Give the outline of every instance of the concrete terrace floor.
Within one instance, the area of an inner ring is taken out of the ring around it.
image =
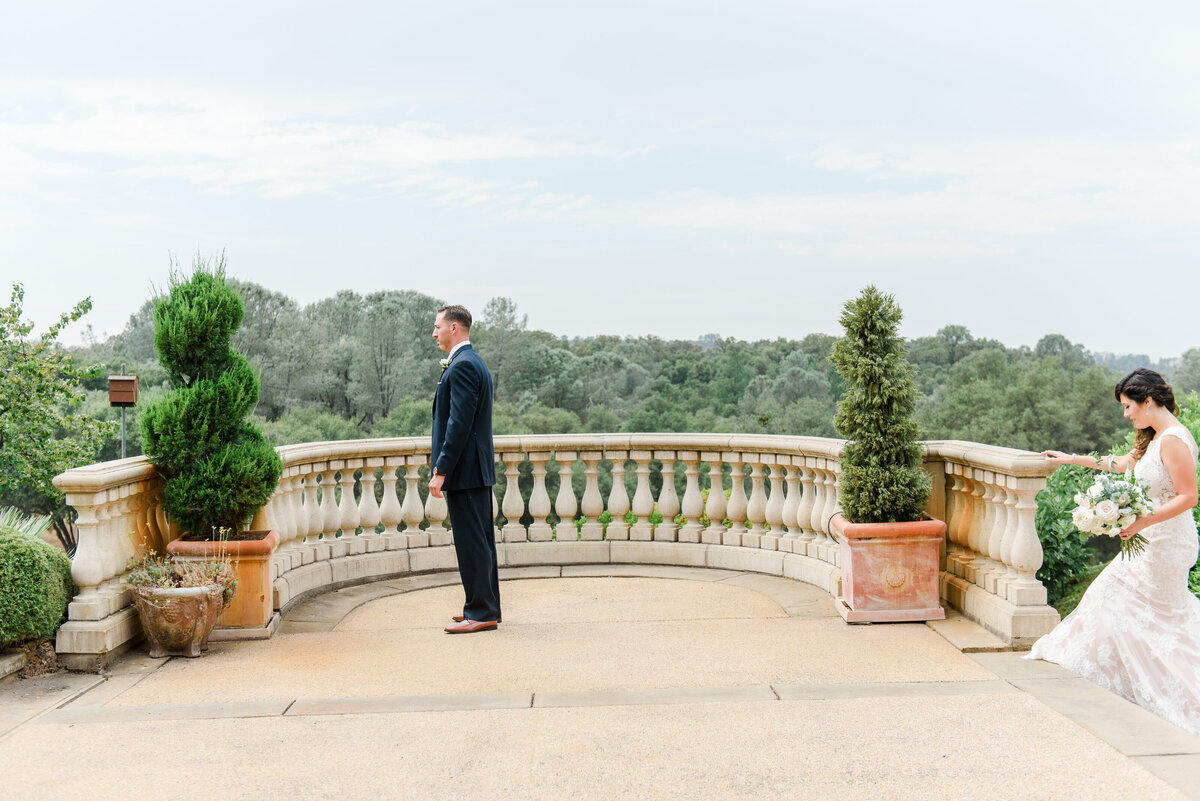
[[[989,650],[999,642],[960,617],[939,624],[845,625],[822,590],[785,579],[730,571],[653,566],[530,568],[502,570],[505,619],[498,631],[451,637],[441,630],[462,605],[456,574],[415,576],[323,594],[291,611],[271,641],[213,643],[202,659],[149,659],[139,647],[102,675],[68,674],[0,683],[0,799],[212,798],[217,799],[922,799],[1200,799],[1200,739],[1055,666]]]

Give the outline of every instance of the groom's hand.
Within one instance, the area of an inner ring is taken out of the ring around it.
[[[444,482],[444,476],[440,474],[435,474],[430,480],[428,486],[431,495],[432,495],[436,498],[442,498],[442,493],[441,488]]]

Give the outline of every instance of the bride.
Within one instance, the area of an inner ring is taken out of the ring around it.
[[[1141,531],[1147,546],[1138,556],[1114,559],[1090,586],[1076,609],[1051,632],[1037,641],[1027,658],[1053,661],[1194,733],[1200,734],[1200,600],[1188,590],[1188,575],[1198,556],[1197,527],[1190,511],[1197,503],[1197,443],[1175,416],[1178,411],[1172,389],[1158,373],[1141,367],[1120,380],[1114,393],[1137,432],[1134,450],[1127,455],[1096,458],[1049,450],[1042,453],[1050,462],[1123,472],[1132,468],[1134,476],[1147,483],[1156,508],[1120,533],[1124,540]]]

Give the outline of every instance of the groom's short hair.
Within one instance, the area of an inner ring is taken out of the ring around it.
[[[464,306],[458,305],[449,305],[443,307],[438,310],[438,314],[442,314],[447,323],[453,322],[458,323],[461,328],[469,331],[472,324],[472,315]]]

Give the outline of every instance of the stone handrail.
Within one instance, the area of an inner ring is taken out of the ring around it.
[[[837,489],[843,440],[789,436],[692,434],[598,434],[495,437],[498,483],[496,539],[501,566],[588,563],[652,563],[718,567],[784,575],[818,585],[835,595],[840,592],[839,550],[828,520],[839,509]],[[409,573],[456,569],[445,501],[422,494],[429,470],[429,437],[310,443],[277,448],[285,466],[276,492],[253,525],[279,530],[281,541],[272,563],[275,607],[281,610],[318,591]],[[1027,452],[963,442],[926,442],[924,466],[935,481],[928,512],[949,523],[941,583],[943,600],[1019,647],[1048,631],[1058,619],[1035,575],[1043,557],[1033,524],[1034,498],[1051,470],[1044,459]],[[58,649],[69,662],[84,663],[114,653],[139,634],[129,594],[121,581],[129,557],[148,549],[160,550],[177,535],[161,508],[162,483],[152,465],[140,457],[69,470],[54,480],[78,512],[78,546],[71,573],[80,590],[59,633]],[[730,491],[701,494],[702,470],[711,485],[728,480]],[[546,486],[551,464],[558,469],[559,488],[553,500]],[[600,490],[601,476],[613,478],[606,498]],[[652,476],[661,476],[661,489],[655,498]],[[533,485],[527,497],[518,489],[523,480]],[[583,475],[581,492],[573,487],[576,473]],[[632,494],[625,487],[628,473],[634,475]],[[682,496],[674,479],[682,472]]]

